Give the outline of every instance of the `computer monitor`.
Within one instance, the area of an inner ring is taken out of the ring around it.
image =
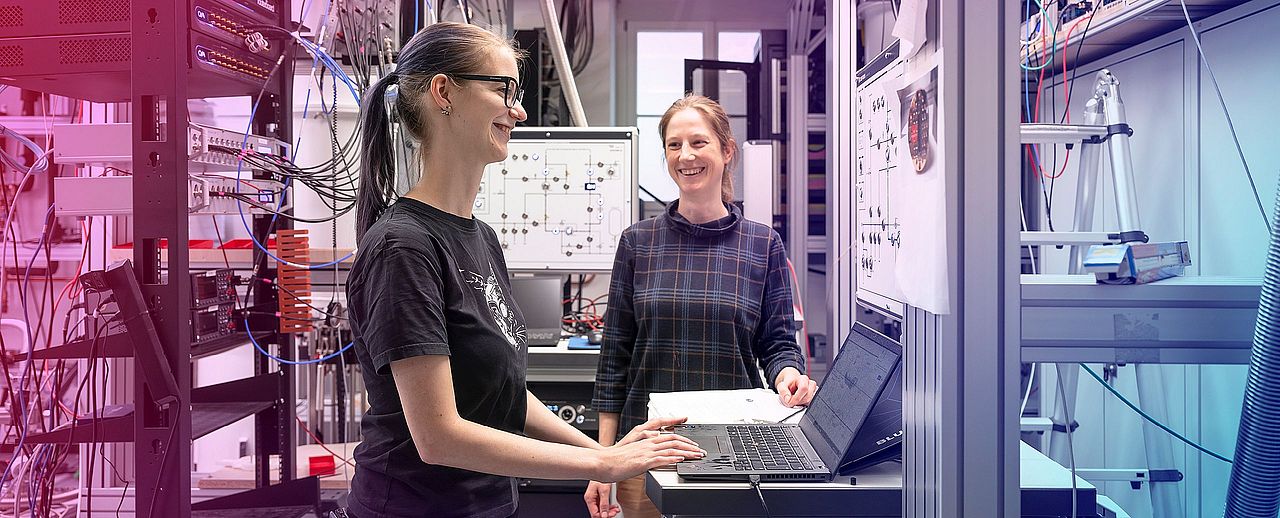
[[[181,402],[180,391],[173,371],[159,338],[156,325],[152,319],[151,310],[145,299],[130,260],[121,260],[110,265],[107,269],[87,272],[79,277],[79,281],[89,292],[101,292],[110,291],[120,311],[119,319],[123,321],[130,340],[133,344],[138,367],[155,402],[163,408]]]
[[[561,336],[563,313],[562,295],[562,279],[558,276],[544,276],[540,277],[511,278],[512,295],[525,319],[527,342],[528,346],[556,346]]]

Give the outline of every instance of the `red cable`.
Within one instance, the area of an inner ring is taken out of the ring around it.
[[[1083,17],[1079,18],[1068,28],[1061,55],[1061,60],[1063,64],[1063,84],[1064,102],[1068,107],[1070,103],[1070,91],[1066,76],[1068,72],[1067,46],[1069,45],[1071,36],[1074,30],[1082,21],[1089,20],[1093,17],[1095,12],[1092,10],[1088,17]],[[1070,159],[1072,148],[1067,148],[1063,164],[1056,174],[1048,175],[1043,176],[1048,179],[1056,179],[1060,177],[1064,174]],[[1064,122],[1070,125],[1070,110],[1064,111]]]
[[[319,438],[311,431],[304,421],[295,414],[294,416],[300,427],[314,441],[326,451],[345,464],[355,467],[354,463],[333,451]]]
[[[1034,123],[1038,121],[1040,110],[1040,101],[1043,91],[1044,77],[1046,66],[1042,66],[1039,71],[1037,86],[1037,92],[1035,97],[1034,108],[1031,113],[1031,120],[1028,122]],[[1029,159],[1038,176],[1045,176],[1038,157],[1038,146],[1030,143],[1027,147]],[[1046,30],[1041,30],[1041,64],[1047,60],[1046,52],[1048,49]]]

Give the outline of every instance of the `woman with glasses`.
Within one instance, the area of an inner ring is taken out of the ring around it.
[[[663,215],[631,225],[620,238],[612,273],[593,406],[599,411],[600,443],[610,445],[627,439],[617,432],[644,421],[651,392],[740,389],[769,386],[777,390],[781,403],[789,407],[809,404],[818,385],[805,374],[804,358],[797,343],[788,262],[780,236],[766,224],[744,219],[733,201],[732,170],[738,155],[728,116],[718,103],[704,96],[689,95],[673,103],[658,122],[668,173],[679,188],[679,199],[669,205]],[[620,509],[625,518],[656,518],[660,515],[645,493],[645,477],[639,476],[617,483],[617,507],[610,504],[610,485],[592,481],[584,497],[591,517],[612,518]]]
[[[615,481],[705,453],[685,437],[655,431],[682,420],[654,420],[637,427],[614,447],[604,448],[554,415],[525,387],[526,347],[522,313],[511,301],[507,268],[494,230],[471,215],[485,165],[503,159],[512,127],[527,116],[520,102],[517,61],[523,54],[508,42],[471,24],[437,23],[416,34],[399,53],[396,71],[376,81],[362,102],[362,168],[357,209],[359,252],[348,279],[349,313],[368,397],[347,514],[356,517],[507,517],[517,513],[516,477]],[[422,178],[397,199],[391,116],[419,144]]]

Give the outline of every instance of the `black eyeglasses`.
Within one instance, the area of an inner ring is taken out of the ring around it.
[[[491,75],[463,74],[449,74],[461,79],[502,83],[504,87],[504,101],[507,108],[513,108],[516,104],[521,102],[524,94],[523,89],[517,80],[509,76]]]

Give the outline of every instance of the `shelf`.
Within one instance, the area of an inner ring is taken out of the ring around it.
[[[828,118],[826,114],[819,114],[811,113],[806,115],[806,130],[812,132],[827,131],[827,126]]]
[[[300,517],[315,512],[320,503],[320,480],[316,477],[304,477],[196,503],[191,506],[191,517],[217,517],[234,516],[242,518],[267,517],[273,518]]]
[[[239,331],[231,335],[198,344],[192,344],[190,353],[193,360],[203,358],[225,352],[245,345],[249,343],[249,337],[244,331]],[[269,332],[265,333],[254,333],[254,339],[260,343],[271,339],[274,333]]]
[[[85,443],[91,442],[108,443],[130,442],[134,441],[134,417],[131,407],[128,413],[99,419],[80,419],[76,425],[45,433],[28,436],[26,442],[30,444]],[[191,406],[191,438],[195,439],[274,406],[275,402],[261,401],[241,402],[197,403]]]
[[[191,416],[192,421],[191,430],[191,436],[192,440],[200,438],[207,434],[274,406],[274,402],[259,402],[252,402],[198,403],[192,405]]]
[[[193,388],[191,392],[192,420],[192,438],[198,438],[247,417],[276,406],[284,396],[282,370],[277,372],[250,377],[209,386]]]
[[[35,247],[35,243],[22,243],[18,246],[16,259],[13,248],[7,243],[2,252],[6,268],[13,268],[24,269],[29,265],[33,268],[43,268],[47,266],[49,261],[56,262],[78,262],[84,257],[82,244],[78,242],[57,243],[50,247],[48,261],[46,259],[44,247]]]
[[[1067,30],[1078,20],[1082,20],[1072,33],[1069,41],[1061,41],[1053,48],[1056,53],[1065,47],[1070,49],[1070,66],[1077,67],[1148,40],[1152,38],[1186,26],[1181,6],[1177,0],[1138,0],[1129,2],[1117,1],[1101,7],[1091,22],[1082,17],[1068,21],[1059,30],[1060,36],[1065,37]],[[1247,0],[1186,0],[1188,10],[1193,22],[1245,3]],[[1040,53],[1040,45],[1032,44],[1023,55],[1024,59],[1033,52]],[[1076,60],[1076,50],[1082,38],[1086,40]],[[1061,71],[1060,52],[1053,63]],[[1084,33],[1085,24],[1089,24],[1087,37]]]
[[[301,505],[297,506],[240,507],[233,508],[237,517],[246,518],[266,517],[273,518],[299,518],[309,516],[313,516],[316,508],[314,505]],[[224,518],[228,515],[226,510],[217,509],[204,511],[192,509],[191,518]]]
[[[30,435],[26,438],[26,444],[62,444],[95,442],[100,443],[117,443],[132,442],[134,438],[134,417],[132,405],[127,405],[114,408],[115,414],[96,419],[90,418],[79,419],[74,425],[69,425],[64,428],[40,434]]]
[[[98,359],[107,358],[122,358],[133,357],[134,347],[132,340],[128,338],[127,333],[121,329],[116,333],[94,338],[84,338],[46,349],[38,349],[30,355],[35,359],[85,359],[91,356]],[[22,361],[26,359],[26,354],[20,354],[15,356],[16,361]]]
[[[208,386],[193,388],[191,398],[193,405],[224,403],[262,402],[273,403],[282,399],[282,374],[278,371],[273,373],[255,376]]]
[[[825,236],[814,236],[812,235],[807,237],[806,242],[806,251],[811,254],[818,253],[826,253],[827,249],[827,240]]]
[[[1041,363],[1081,362],[1104,363],[1237,364],[1248,364],[1258,310],[1261,279],[1201,276],[1176,277],[1143,285],[1098,285],[1092,275],[1025,275],[1021,276],[1021,356],[1023,361]]]
[[[281,397],[282,374],[278,372],[191,390],[192,439],[198,438],[254,414],[273,407]],[[134,414],[132,405],[124,405],[107,410],[111,415],[95,419],[81,419],[74,425],[45,433],[29,436],[26,441],[32,444],[55,443],[130,442],[134,440]]]
[[[233,267],[247,268],[252,266],[253,255],[254,249],[244,249],[226,250],[225,261],[222,249],[189,249],[189,262],[192,267],[224,267],[225,262],[230,262]],[[320,249],[312,248],[310,252],[310,262],[315,263],[327,263],[352,253],[354,249],[344,248],[334,249]],[[133,248],[113,248],[108,255],[110,261],[115,261],[133,258]],[[161,262],[168,262],[168,249],[161,249]],[[339,263],[343,265],[350,265],[355,259],[354,255]],[[275,261],[268,258],[269,268],[275,268]]]

